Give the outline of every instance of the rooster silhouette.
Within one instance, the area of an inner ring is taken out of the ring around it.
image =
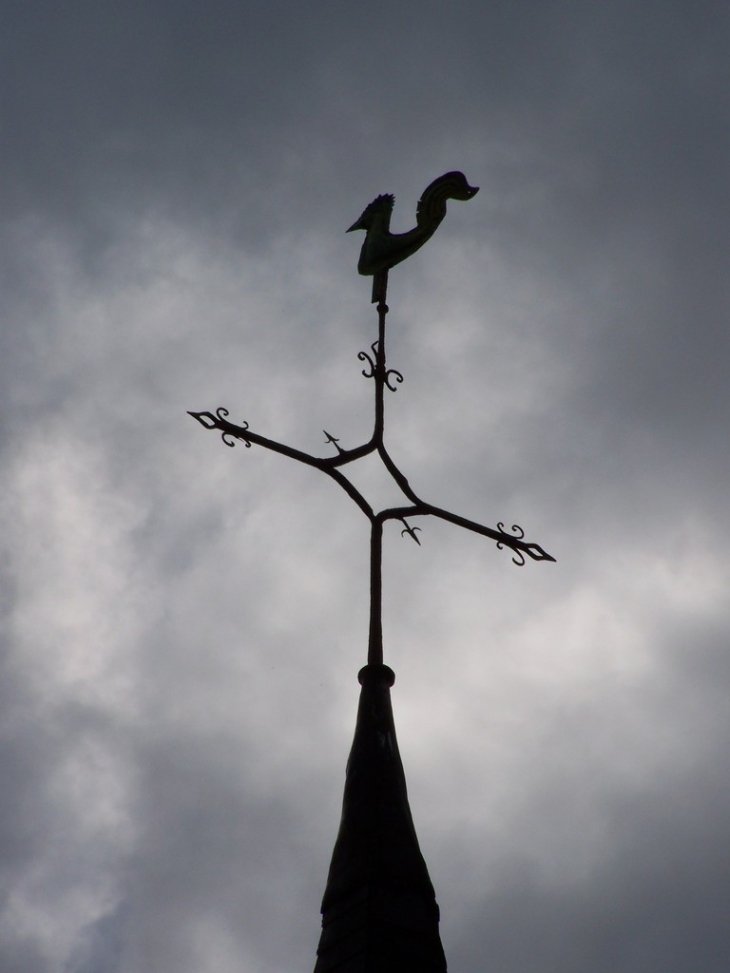
[[[395,234],[390,231],[390,222],[395,199],[391,194],[380,195],[367,206],[359,218],[347,231],[366,230],[366,236],[358,261],[358,272],[365,276],[374,276],[372,302],[379,300],[384,293],[385,276],[390,268],[408,258],[427,242],[445,217],[447,199],[466,201],[474,197],[480,188],[469,185],[464,174],[458,171],[451,171],[435,179],[424,191],[417,205],[416,226],[408,232]]]

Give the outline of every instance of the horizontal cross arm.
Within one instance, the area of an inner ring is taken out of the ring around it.
[[[273,451],[325,472],[343,488],[369,519],[373,519],[373,510],[355,486],[331,463],[329,458],[322,459],[295,448],[252,432],[246,423],[240,426],[228,421],[228,409],[218,408],[215,414],[208,412],[187,412],[207,429],[220,431],[223,442],[230,447],[235,446],[235,440],[243,441],[247,447],[254,444]]]
[[[554,562],[555,558],[550,555],[538,544],[524,541],[524,532],[515,524],[512,529],[516,534],[510,534],[504,531],[502,523],[498,523],[498,529],[490,528],[457,515],[445,510],[427,505],[431,514],[459,526],[491,538],[496,541],[498,547],[506,546],[514,551],[527,556],[536,561],[547,561]],[[522,561],[516,563],[524,563],[524,557]]]
[[[496,529],[478,523],[427,503],[420,501],[412,506],[393,508],[381,512],[378,516],[383,520],[428,515],[435,516],[461,527],[488,537],[494,540],[499,548],[504,546],[509,548],[520,556],[521,560],[514,562],[520,565],[525,563],[525,554],[533,560],[554,562],[555,558],[546,552],[539,544],[526,542],[521,528],[516,525],[512,528],[514,533],[510,534],[504,530],[501,522]]]

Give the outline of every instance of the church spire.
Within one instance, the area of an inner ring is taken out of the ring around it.
[[[325,432],[326,441],[336,452],[322,458],[255,433],[245,421],[239,426],[229,421],[227,408],[189,414],[207,429],[218,431],[227,447],[240,443],[264,447],[325,473],[346,492],[370,522],[370,619],[367,666],[360,672],[361,693],[355,735],[347,769],[342,817],[322,906],[323,926],[314,973],[445,973],[446,963],[438,931],[439,909],[412,822],[403,768],[397,746],[390,696],[395,674],[383,664],[382,612],[382,548],[384,523],[395,520],[404,527],[401,532],[420,543],[411,519],[432,516],[491,539],[499,550],[510,549],[515,565],[525,565],[527,557],[535,561],[555,561],[539,544],[526,541],[522,527],[498,522],[496,528],[472,521],[422,500],[392,459],[385,445],[385,388],[395,392],[404,375],[386,364],[386,301],[389,270],[415,252],[432,235],[445,216],[447,199],[469,200],[478,192],[459,171],[451,171],[430,183],[418,204],[415,228],[405,234],[392,234],[389,229],[393,197],[387,193],[374,200],[351,228],[367,231],[358,266],[359,273],[374,277],[372,301],[377,304],[378,338],[357,358],[367,365],[361,373],[375,382],[374,423],[370,440],[358,446],[342,448],[337,437]],[[376,511],[343,471],[344,466],[375,453],[405,497],[400,505]]]
[[[446,962],[438,931],[439,911],[430,877],[419,847],[409,805],[404,771],[397,744],[390,694],[395,675],[388,666],[370,664],[359,672],[361,691],[355,734],[347,767],[342,816],[322,905],[322,931],[314,973],[446,973]]]

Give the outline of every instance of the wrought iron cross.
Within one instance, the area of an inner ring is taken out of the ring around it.
[[[555,561],[539,544],[525,542],[523,529],[515,523],[507,532],[502,521],[494,528],[477,523],[423,501],[390,457],[384,442],[384,388],[394,391],[404,378],[399,371],[387,367],[385,342],[388,272],[391,267],[410,256],[428,240],[445,216],[447,199],[470,200],[479,190],[470,186],[461,172],[449,172],[428,186],[418,203],[416,227],[407,233],[393,235],[389,228],[394,199],[391,195],[378,196],[349,230],[364,229],[366,234],[358,266],[359,273],[373,277],[372,303],[377,303],[378,335],[369,352],[360,351],[357,358],[366,364],[362,374],[375,382],[375,412],[373,432],[369,442],[350,449],[341,448],[339,440],[325,430],[326,442],[335,447],[336,455],[321,458],[260,435],[250,430],[247,422],[237,425],[228,421],[229,411],[221,406],[214,412],[188,412],[206,428],[218,430],[224,443],[231,448],[240,440],[248,447],[254,444],[274,451],[324,472],[339,484],[367,517],[371,525],[370,578],[368,665],[383,665],[382,608],[382,540],[384,522],[395,519],[403,524],[402,535],[408,535],[420,545],[416,532],[421,529],[407,522],[409,518],[431,515],[494,540],[498,549],[508,548],[514,553],[513,562],[519,566],[526,564],[526,556],[536,561]],[[342,467],[375,452],[410,503],[375,511],[356,487],[342,472]]]

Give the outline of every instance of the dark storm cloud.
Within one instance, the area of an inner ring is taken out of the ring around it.
[[[419,493],[481,521],[515,518],[560,560],[511,572],[508,557],[444,524],[424,523],[423,548],[386,536],[385,641],[399,675],[393,696],[415,818],[443,910],[446,952],[453,970],[726,971],[728,667],[728,290],[728,11],[713,3],[330,4],[10,3],[3,24],[2,426],[3,628],[0,966],[36,973],[174,973],[285,970],[313,964],[319,902],[335,831],[366,627],[366,523],[330,483],[263,450],[226,449],[186,418],[186,409],[225,407],[258,431],[322,454],[321,427],[352,444],[368,438],[372,394],[353,355],[372,341],[368,282],[354,274],[359,242],[343,232],[375,193],[395,191],[394,230],[409,229],[419,193],[438,172],[461,167],[482,192],[469,205],[455,204],[430,246],[392,275],[389,358],[408,380],[387,405],[392,450]]]
[[[537,954],[545,970],[590,970],[635,973],[654,967],[677,973],[688,969],[721,970],[727,958],[726,914],[730,894],[724,820],[728,799],[727,781],[714,761],[708,766],[696,768],[667,788],[666,781],[647,781],[647,792],[611,809],[605,860],[591,871],[590,878],[556,881],[546,878],[535,863],[525,859],[520,866],[518,852],[508,868],[498,867],[490,878],[493,891],[481,901],[470,920],[484,931],[479,941],[484,953],[483,961],[496,969],[533,970]],[[452,959],[463,968],[480,968],[477,953],[457,953]]]
[[[10,201],[26,209],[58,202],[102,206],[106,193],[117,203],[137,206],[176,191],[176,205],[199,212],[195,197],[203,189],[221,209],[231,185],[212,185],[221,175],[263,190],[268,178],[306,179],[309,192],[317,187],[313,165],[335,177],[337,164],[362,157],[364,173],[384,151],[391,170],[395,151],[408,170],[434,132],[448,141],[455,129],[480,142],[512,138],[522,149],[532,144],[540,156],[517,161],[560,179],[560,164],[595,151],[622,199],[632,190],[656,195],[683,163],[715,170],[701,144],[722,108],[722,11],[689,12],[687,5],[645,5],[622,25],[618,15],[575,4],[525,4],[516,9],[430,4],[415,15],[408,7],[388,5],[357,10],[317,3],[309,7],[216,3],[202,11],[197,4],[109,5],[76,4],[15,6],[6,25],[4,61],[9,79],[6,118]],[[287,205],[302,203],[291,193]]]

